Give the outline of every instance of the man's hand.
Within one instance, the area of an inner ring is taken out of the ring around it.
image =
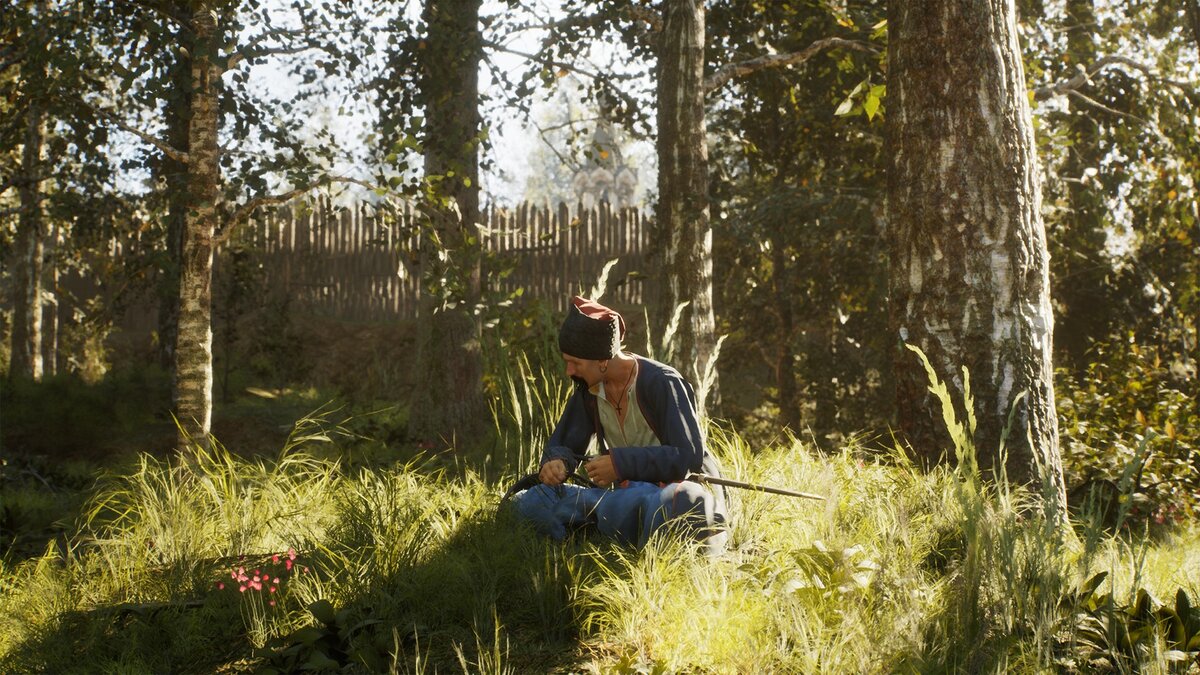
[[[611,455],[602,455],[588,462],[585,466],[589,479],[600,487],[607,487],[616,481],[618,477]]]
[[[542,483],[553,487],[560,485],[566,480],[567,474],[565,463],[562,459],[553,459],[542,465],[539,473],[539,477]]]

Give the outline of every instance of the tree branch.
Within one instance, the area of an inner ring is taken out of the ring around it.
[[[98,107],[82,99],[78,99],[97,114],[109,120],[117,127],[136,136],[160,150],[168,157],[183,164],[188,164],[190,160],[188,153],[180,151],[168,143],[127,124],[113,113]]]
[[[259,208],[286,203],[303,194],[316,188],[335,183],[356,184],[372,190],[377,189],[378,186],[356,178],[337,176],[328,176],[283,193],[256,198],[251,200],[234,211],[222,226],[220,231],[214,238],[214,245],[220,245],[226,242],[241,223],[245,222]]]
[[[15,44],[5,45],[3,49],[0,49],[0,72],[3,72],[9,68],[20,63],[24,57],[24,51],[16,48]]]
[[[159,15],[174,22],[180,26],[186,26],[190,18],[176,14],[169,9],[170,3],[165,6],[161,3],[150,2],[143,0],[120,0],[126,4],[142,8]]]
[[[240,50],[231,57],[228,62],[227,70],[231,70],[243,61],[248,59],[279,55],[290,55],[297,54],[314,49],[318,49],[321,47],[316,44],[309,44],[300,46],[256,49],[252,51],[248,51]]]
[[[572,64],[548,58],[539,55],[513,49],[492,41],[483,41],[482,46],[500,52],[522,57],[530,61],[541,63],[546,66],[564,70],[593,79],[598,79],[602,76],[595,72],[591,72],[577,67]]]
[[[864,42],[834,37],[817,40],[802,51],[783,54],[771,54],[740,62],[725,65],[706,78],[703,85],[706,93],[717,90],[733,79],[766,69],[799,64],[806,61],[824,49],[835,47],[845,47],[853,50],[871,53],[878,53],[878,47]]]
[[[1034,98],[1039,101],[1047,99],[1057,95],[1064,95],[1074,92],[1091,82],[1091,78],[1105,68],[1112,65],[1123,65],[1140,71],[1153,80],[1159,81],[1187,92],[1195,90],[1195,85],[1163,77],[1153,68],[1127,57],[1119,55],[1108,55],[1099,59],[1088,68],[1077,64],[1075,75],[1066,80],[1034,89]]]
[[[1118,116],[1137,120],[1142,122],[1146,122],[1146,120],[1135,115],[1116,110],[1101,103],[1087,96],[1076,90],[1067,90],[1066,95],[1076,98],[1088,105],[1104,112]]]
[[[661,32],[663,25],[663,19],[662,14],[653,10],[639,6],[634,6],[626,9],[626,15],[635,20],[640,20],[646,23],[652,32],[656,33]]]
[[[579,68],[571,64],[533,54],[512,49],[491,41],[484,41],[483,46],[498,51],[522,57],[532,61],[540,63],[596,80],[607,82],[616,79],[625,80],[634,78],[629,75],[605,75]],[[631,111],[641,108],[636,101],[626,92],[614,86],[608,88],[627,105]]]

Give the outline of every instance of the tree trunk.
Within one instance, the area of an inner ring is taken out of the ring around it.
[[[45,132],[45,114],[40,92],[27,91],[28,98],[18,191],[19,199],[19,216],[13,263],[14,309],[10,374],[41,381],[43,373],[42,347],[44,226],[41,203],[43,144]],[[27,53],[22,63],[22,75],[26,84],[35,88],[46,80],[46,70],[42,50],[46,43],[35,33],[40,32],[40,25],[33,34],[25,36]],[[50,19],[43,1],[39,5],[38,22]]]
[[[164,369],[171,371],[174,382],[175,350],[178,330],[180,291],[180,270],[183,234],[186,224],[188,205],[188,165],[163,155],[158,169],[167,186],[166,209],[166,252],[160,267],[160,280],[158,286],[158,361]],[[190,58],[177,51],[169,75],[172,94],[165,107],[167,143],[182,152],[188,152],[189,132],[188,115],[192,77]],[[177,34],[178,43],[187,48],[189,55],[196,50],[191,30],[182,27]]]
[[[1086,369],[1091,341],[1109,335],[1115,318],[1106,278],[1111,272],[1111,266],[1106,260],[1106,222],[1108,211],[1104,189],[1087,185],[1086,169],[1099,169],[1102,154],[1097,123],[1090,115],[1076,109],[1065,125],[1068,134],[1065,160],[1060,171],[1070,208],[1051,230],[1049,245],[1052,251],[1053,293],[1059,312],[1055,341],[1061,362],[1080,374]],[[1067,0],[1067,52],[1073,64],[1092,64],[1097,56],[1093,40],[1097,27],[1092,0]]]
[[[657,255],[657,295],[654,311],[659,330],[664,330],[677,308],[686,301],[673,346],[666,358],[700,389],[704,389],[703,375],[716,346],[712,285],[712,234],[709,221],[708,172],[703,80],[705,31],[704,0],[664,0],[664,23],[660,34],[657,81],[657,150],[659,166],[654,249]],[[708,388],[710,400],[718,401],[715,375]]]
[[[1200,0],[1185,0],[1188,22],[1198,49],[1200,49]]]
[[[421,256],[422,290],[418,320],[416,385],[410,411],[409,436],[428,443],[439,439],[456,446],[476,444],[491,419],[482,390],[481,325],[474,311],[480,300],[480,241],[475,226],[479,219],[478,148],[480,129],[478,74],[483,42],[479,31],[480,0],[427,0],[424,16],[428,29],[420,92],[425,104],[426,133],[425,176],[437,182],[437,196],[451,201],[454,206],[433,204],[428,208],[429,228],[423,235]]]
[[[219,100],[221,69],[213,60],[218,43],[216,23],[207,6],[201,5],[191,18],[197,47],[192,56],[192,95],[190,109],[188,183],[189,204],[182,244],[178,332],[176,346],[175,408],[180,427],[179,449],[186,449],[189,436],[193,443],[206,444],[211,427],[213,371],[212,361],[211,294],[214,233],[217,225],[220,176],[218,133],[220,117]]]
[[[778,333],[775,337],[776,343],[776,353],[775,372],[778,395],[780,422],[795,434],[800,434],[803,429],[800,399],[796,378],[795,328],[795,316],[793,310],[793,296],[792,270],[788,260],[785,237],[781,235],[781,227],[777,226],[770,230],[773,290],[779,325]]]
[[[1046,238],[1040,214],[1041,194],[1029,105],[1017,36],[1013,0],[892,0],[887,17],[890,31],[888,82],[890,321],[894,336],[923,350],[960,404],[965,390],[961,367],[968,367],[978,427],[974,440],[980,467],[994,474],[1002,470],[998,449],[1011,411],[1015,414],[1006,442],[1008,478],[1024,483],[1038,480],[1040,466],[1061,500],[1064,492],[1057,438],[1051,358],[1053,323],[1049,291]],[[902,351],[895,359],[899,427],[917,454],[931,465],[945,461],[950,444],[941,419],[941,405],[928,393],[928,378],[916,356]]]
[[[43,375],[51,378],[58,374],[58,352],[60,321],[59,271],[56,262],[59,249],[62,243],[61,224],[56,220],[48,237],[45,251],[43,272],[45,281],[43,285],[46,293],[52,300],[45,305],[43,316],[42,347]]]

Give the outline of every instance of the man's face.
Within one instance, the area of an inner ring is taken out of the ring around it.
[[[597,384],[602,379],[603,375],[600,371],[600,361],[581,359],[564,353],[563,358],[565,365],[566,375],[575,380],[584,382],[589,388]]]

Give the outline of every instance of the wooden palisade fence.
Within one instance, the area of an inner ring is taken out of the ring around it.
[[[418,299],[417,258],[420,214],[407,205],[336,207],[323,198],[306,207],[282,207],[246,225],[216,254],[217,285],[226,277],[230,249],[236,249],[259,270],[261,284],[272,293],[286,293],[293,308],[331,318],[356,321],[378,321],[415,316]],[[571,294],[590,289],[609,260],[619,260],[610,273],[605,300],[620,305],[641,304],[648,222],[641,212],[633,208],[614,210],[604,202],[591,209],[522,205],[514,209],[488,208],[480,235],[486,253],[482,278],[485,290],[508,294],[523,288],[524,297],[543,299],[560,309]]]

